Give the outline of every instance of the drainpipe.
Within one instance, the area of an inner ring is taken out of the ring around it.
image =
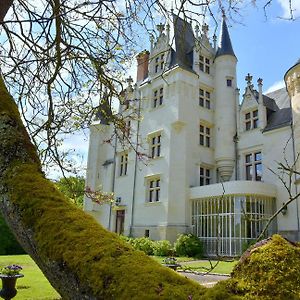
[[[293,121],[292,119],[291,126],[291,130],[293,149],[293,158],[294,162],[296,161],[296,157],[295,142],[294,132],[293,125]],[[299,208],[298,199],[296,199],[297,218],[298,235],[299,234],[300,228],[299,212]],[[297,184],[295,184],[295,192],[297,196],[298,192]],[[294,172],[294,179],[296,183],[297,177],[295,173]],[[290,106],[291,108],[291,104],[290,102]]]
[[[137,169],[138,157],[137,153],[138,149],[139,138],[140,124],[140,119],[141,103],[140,92],[139,92],[138,112],[138,116],[137,129],[136,138],[135,157],[134,176],[133,182],[132,201],[131,214],[131,218],[129,230],[129,236],[132,236],[133,231],[134,219],[134,212],[136,188]]]
[[[111,189],[112,193],[114,193],[115,185],[115,180],[116,164],[117,141],[117,136],[115,137],[114,150],[113,165],[112,178],[112,182]],[[110,204],[109,217],[109,228],[108,228],[111,232],[111,223],[112,207],[112,203]]]
[[[239,123],[240,119],[239,110],[239,95],[240,89],[237,88],[236,91],[236,110],[235,114],[236,120],[236,134],[233,139],[233,140],[235,144],[235,180],[237,181],[239,178],[239,171],[238,154],[238,148],[239,130]]]

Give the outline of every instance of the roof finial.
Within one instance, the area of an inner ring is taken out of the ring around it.
[[[245,78],[246,81],[248,86],[250,86],[252,83],[252,78],[253,78],[250,74],[249,72]]]
[[[224,7],[222,5],[221,9],[222,13],[222,17],[225,21],[226,19],[226,15]]]

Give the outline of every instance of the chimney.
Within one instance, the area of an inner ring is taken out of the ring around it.
[[[150,53],[147,51],[145,50],[138,54],[137,59],[137,82],[142,81],[148,76],[148,71],[149,57]]]

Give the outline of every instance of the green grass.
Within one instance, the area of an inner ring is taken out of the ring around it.
[[[17,280],[17,284],[16,286],[18,293],[14,300],[48,300],[61,299],[59,295],[50,284],[46,278],[32,259],[27,255],[17,255],[13,256],[0,256],[0,268],[12,264],[16,264],[21,265],[23,269],[21,273],[24,274],[24,277]]]
[[[206,272],[210,269],[212,273],[225,274],[230,274],[234,266],[236,265],[237,261],[222,261],[216,262],[218,261],[200,260],[195,260],[194,258],[186,257],[176,257],[177,261],[184,268],[182,269],[192,270],[200,272]],[[161,263],[163,263],[164,257],[162,257],[152,256],[153,259]],[[211,268],[214,267],[213,269]]]
[[[59,294],[55,291],[33,260],[27,255],[17,255],[13,256],[0,256],[0,268],[12,264],[19,264],[23,269],[21,273],[25,276],[17,280],[17,285],[18,295],[13,299],[20,300],[54,300],[61,299]],[[209,260],[195,260],[189,257],[176,257],[177,261],[185,268],[201,272],[205,271],[211,267]],[[226,274],[230,274],[237,261],[220,261],[212,271],[213,273]],[[164,257],[151,256],[153,259],[163,264]],[[216,261],[211,261],[213,267],[216,263]]]

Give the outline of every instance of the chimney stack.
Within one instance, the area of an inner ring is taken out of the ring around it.
[[[145,50],[138,54],[137,59],[137,82],[143,81],[146,77],[147,79],[148,73],[149,57],[150,53],[147,51]]]

